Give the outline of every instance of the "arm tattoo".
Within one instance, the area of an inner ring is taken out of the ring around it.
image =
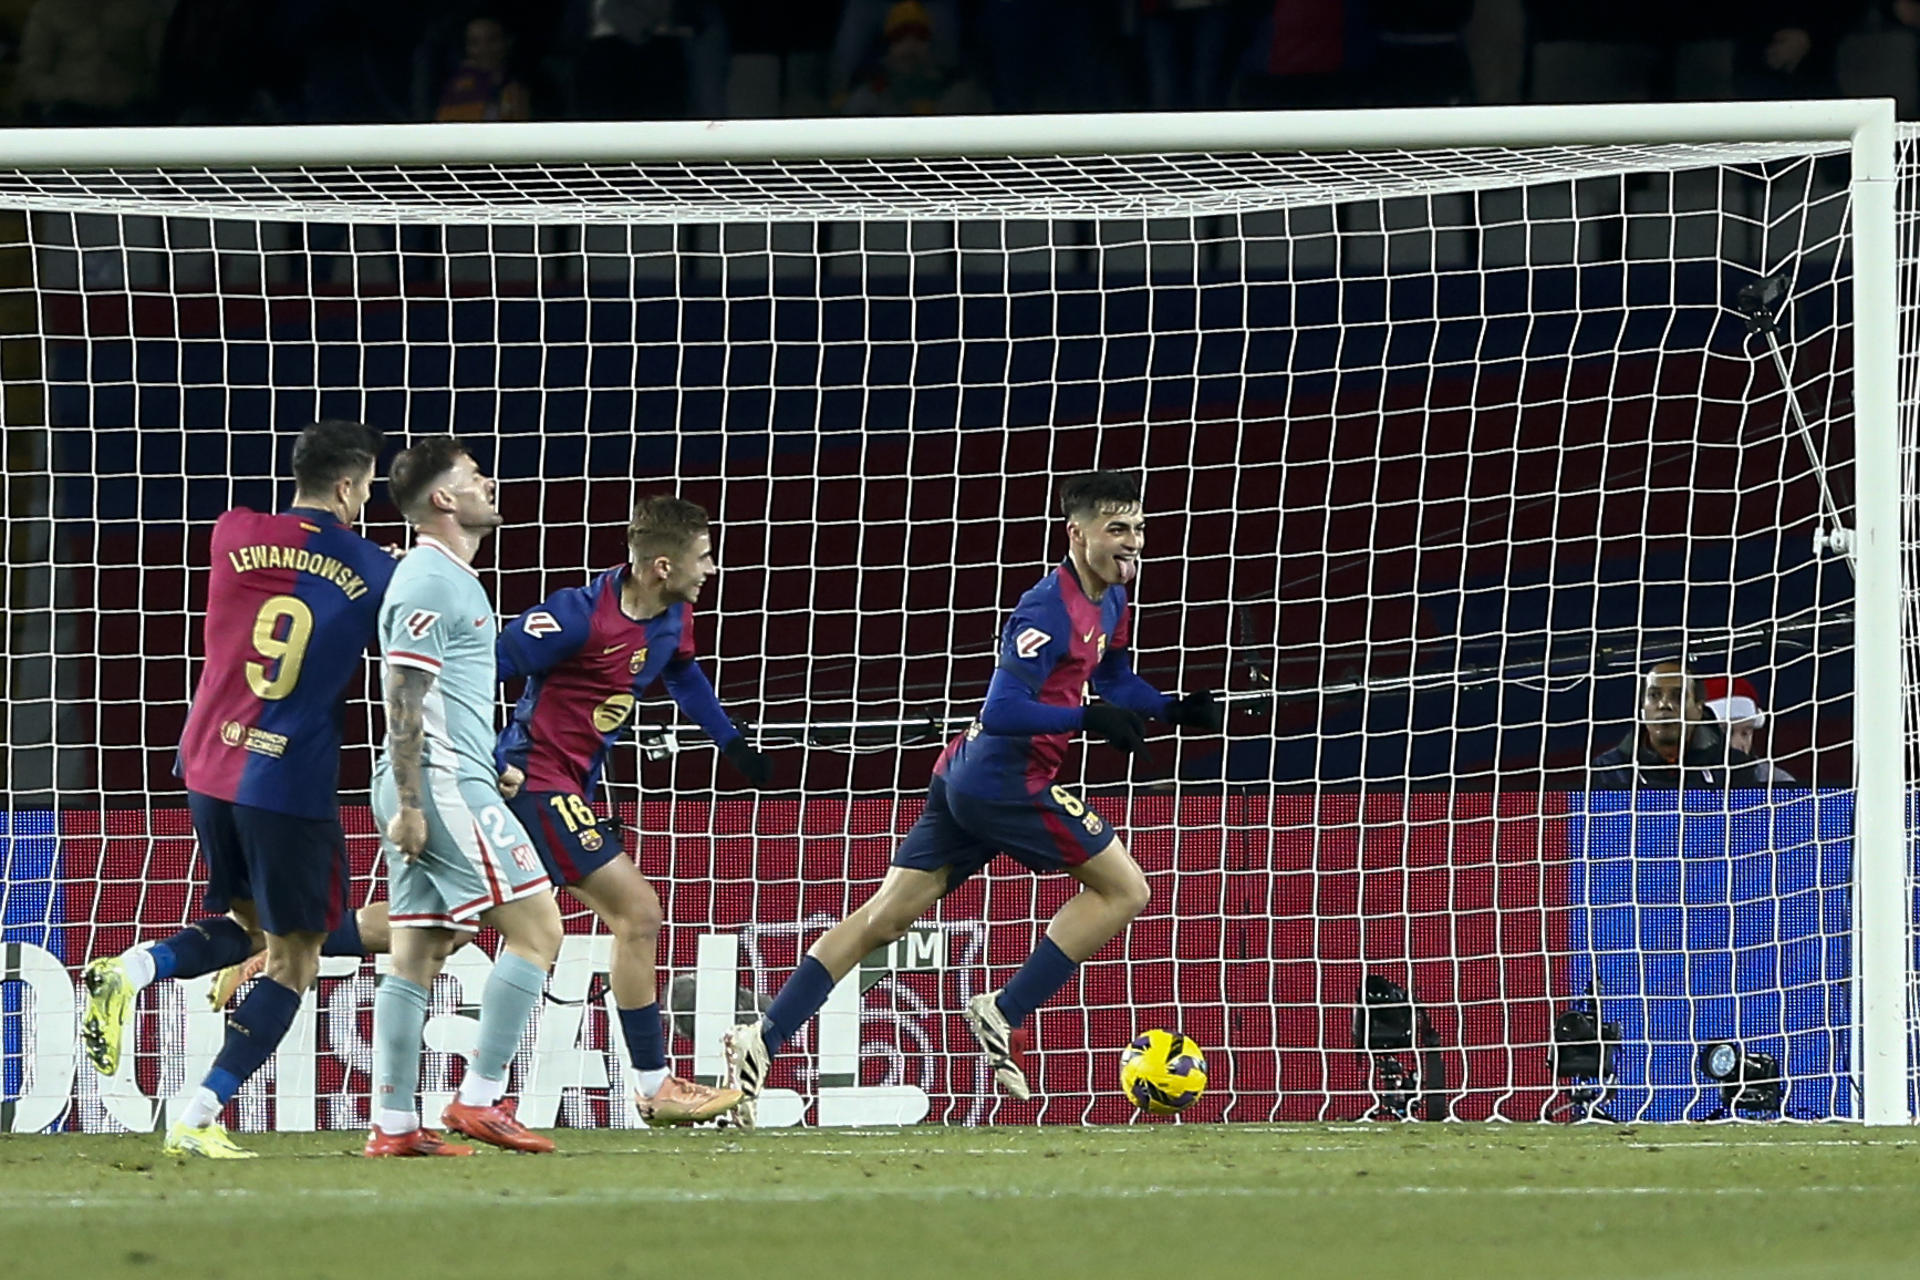
[[[390,669],[385,698],[389,745],[389,758],[400,803],[403,807],[417,809],[422,806],[422,762],[424,742],[423,701],[437,679],[432,673],[411,667],[395,666]]]

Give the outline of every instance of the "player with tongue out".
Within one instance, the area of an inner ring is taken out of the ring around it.
[[[1003,988],[973,997],[964,1013],[1004,1092],[1024,1100],[1032,1091],[1014,1043],[1014,1030],[1145,907],[1150,891],[1144,875],[1114,831],[1056,776],[1076,732],[1094,733],[1129,753],[1146,755],[1143,716],[1219,733],[1223,709],[1209,691],[1174,697],[1161,693],[1133,671],[1129,658],[1128,592],[1146,536],[1139,484],[1130,474],[1097,472],[1070,478],[1060,492],[1070,546],[1066,560],[1023,595],[1003,630],[998,665],[978,720],[949,744],[934,767],[925,807],[872,898],[816,941],[758,1022],[735,1026],[725,1037],[728,1081],[746,1096],[737,1117],[749,1126],[773,1056],[821,1008],[835,984],[874,950],[899,938],[937,901],[1004,852],[1036,872],[1064,871],[1083,886],[1053,917],[1039,946]],[[1102,701],[1085,703],[1089,685]]]

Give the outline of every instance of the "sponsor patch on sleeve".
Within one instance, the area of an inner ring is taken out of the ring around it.
[[[1015,653],[1021,658],[1030,659],[1036,657],[1039,653],[1052,639],[1050,635],[1034,627],[1028,627],[1016,635],[1014,642]]]
[[[549,611],[537,610],[527,615],[522,625],[526,634],[536,639],[562,631],[561,625]]]

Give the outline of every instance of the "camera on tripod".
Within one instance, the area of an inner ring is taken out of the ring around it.
[[[1560,1101],[1549,1106],[1547,1120],[1565,1119],[1570,1122],[1592,1119],[1616,1121],[1603,1107],[1616,1082],[1612,1062],[1614,1048],[1622,1038],[1621,1023],[1604,1021],[1596,983],[1590,983],[1586,996],[1572,1000],[1554,1019],[1547,1056]]]
[[[1438,1050],[1439,1039],[1426,1013],[1414,1004],[1406,989],[1381,975],[1367,975],[1357,992],[1351,1031],[1353,1048],[1369,1053],[1374,1104],[1364,1119],[1413,1119],[1444,1120],[1447,1116],[1445,1063]],[[1418,1072],[1406,1065],[1394,1054],[1415,1049],[1416,1039],[1422,1052]]]

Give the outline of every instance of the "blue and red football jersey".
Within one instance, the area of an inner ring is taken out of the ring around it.
[[[496,648],[498,675],[502,682],[523,675],[530,678],[496,747],[496,764],[521,768],[529,791],[564,791],[591,796],[615,739],[630,719],[635,702],[659,679],[671,695],[722,746],[739,735],[720,707],[710,683],[696,661],[691,604],[674,605],[651,619],[633,619],[621,608],[621,594],[628,570],[622,566],[599,573],[588,586],[560,591],[503,627]]]
[[[373,639],[378,610],[395,566],[390,556],[322,510],[297,507],[275,515],[236,507],[215,523],[204,632],[205,660],[182,735],[176,771],[194,793],[303,818],[331,818],[336,812],[344,692]]]
[[[988,732],[979,719],[949,744],[934,767],[951,788],[977,795],[1010,798],[1028,796],[1052,785],[1079,724],[1078,717],[1089,683],[1106,698],[1146,714],[1163,715],[1165,698],[1134,675],[1125,653],[1131,637],[1126,588],[1111,585],[1098,602],[1089,600],[1067,560],[1023,595],[1003,629],[991,703],[1013,682],[1012,693],[1063,713],[1049,718],[1064,725],[1059,731],[1020,735]]]

